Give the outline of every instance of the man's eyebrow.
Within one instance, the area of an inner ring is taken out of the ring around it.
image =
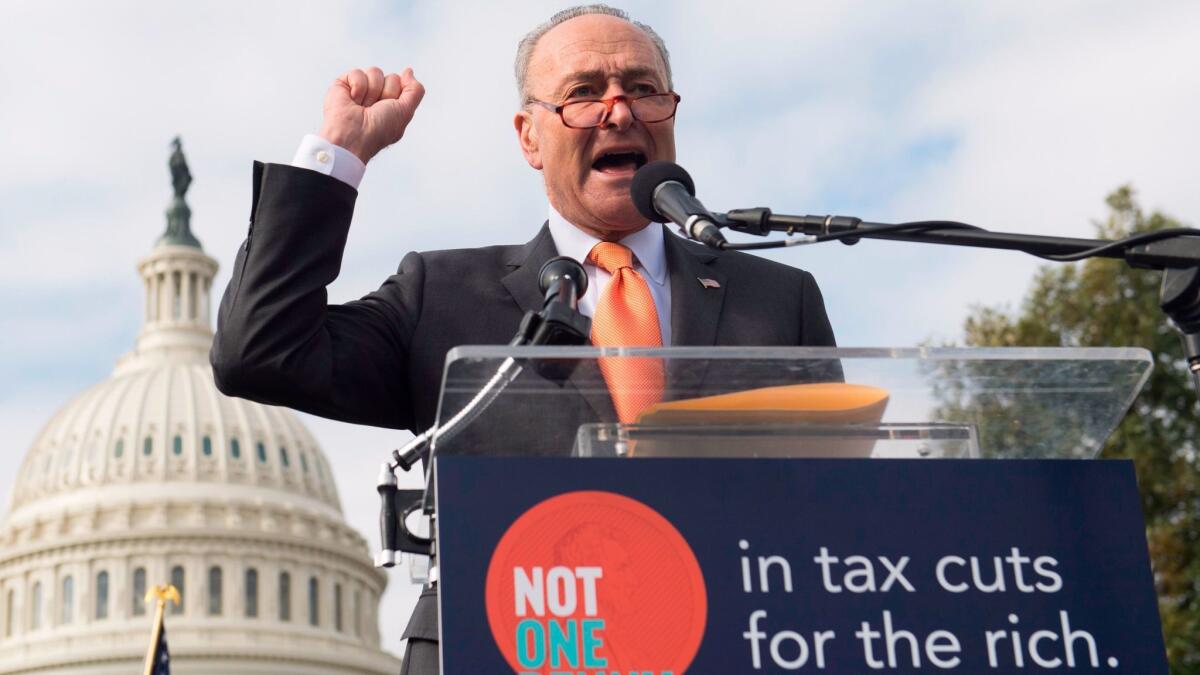
[[[606,79],[607,72],[599,70],[587,70],[583,71],[575,71],[563,77],[555,93],[565,93],[563,89],[573,83],[582,81],[589,82]],[[656,79],[660,79],[660,74],[656,69],[647,67],[632,67],[621,72],[621,78],[625,80],[648,77]]]

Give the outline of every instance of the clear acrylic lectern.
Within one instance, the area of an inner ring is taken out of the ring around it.
[[[1147,350],[1131,348],[941,349],[734,348],[597,349],[592,347],[457,347],[448,354],[438,423],[457,427],[433,443],[434,455],[457,454],[606,457],[766,457],[1093,458],[1125,414],[1154,366]],[[633,424],[618,424],[599,359],[651,359],[661,363],[666,378],[662,405]],[[872,393],[869,403],[828,404],[823,383],[844,400],[847,391]]]

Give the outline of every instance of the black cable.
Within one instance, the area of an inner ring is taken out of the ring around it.
[[[1060,262],[1072,262],[1099,255],[1115,250],[1126,250],[1140,244],[1183,236],[1200,236],[1200,229],[1188,228],[1172,228],[1137,234],[1099,246],[1072,254],[1030,254],[1043,259]]]
[[[917,232],[940,229],[957,229],[982,230],[983,228],[955,221],[914,221],[912,222],[864,227],[844,231],[805,237],[795,237],[779,241],[763,242],[740,244],[728,243],[721,248],[727,250],[760,250],[848,239],[856,239],[873,233],[910,231]]]
[[[882,225],[873,225],[840,232],[818,235],[815,241],[820,242],[862,237],[877,233],[890,232],[925,232],[931,230],[947,229],[952,230],[974,230],[981,231],[983,228],[955,221],[914,221],[905,223]]]
[[[800,237],[774,241],[748,243],[742,244],[726,242],[721,248],[723,250],[761,250],[766,249],[783,248],[808,243],[815,243],[806,237]]]

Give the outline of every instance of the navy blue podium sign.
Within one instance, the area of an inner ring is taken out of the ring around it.
[[[1052,671],[1165,674],[1167,669],[1133,468],[1125,461],[598,459],[443,457],[436,460],[443,674],[518,673],[610,675],[704,673],[1032,673]]]

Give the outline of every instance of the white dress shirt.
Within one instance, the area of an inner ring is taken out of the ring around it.
[[[633,252],[635,269],[646,281],[656,307],[663,346],[671,346],[671,303],[670,282],[665,255],[663,227],[652,224],[623,238],[619,242]],[[549,229],[558,253],[572,258],[582,263],[588,275],[588,289],[578,305],[581,313],[592,318],[599,296],[613,275],[586,260],[591,250],[600,240],[584,232],[567,221],[551,206],[549,210]],[[365,172],[365,164],[351,152],[318,136],[310,134],[304,137],[292,161],[292,166],[313,170],[335,178],[357,189]]]
[[[618,242],[633,251],[635,271],[643,277],[647,283],[656,308],[663,346],[671,346],[671,304],[670,282],[665,255],[663,228],[654,223],[626,236]],[[593,247],[601,240],[579,229],[567,221],[551,206],[549,210],[549,229],[558,253],[581,262],[588,275],[588,289],[579,304],[580,312],[589,317],[593,316],[600,294],[612,278],[610,273],[587,261],[587,257]]]
[[[353,153],[316,135],[308,134],[303,139],[292,160],[292,166],[313,170],[338,179],[357,189],[365,172],[365,164]]]

